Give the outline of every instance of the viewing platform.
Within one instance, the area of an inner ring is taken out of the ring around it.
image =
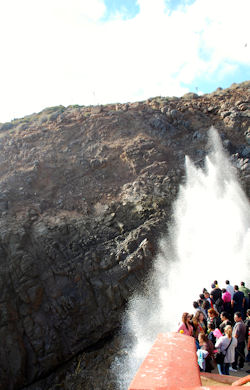
[[[222,386],[229,389],[233,386],[235,389],[242,388],[242,385],[246,386],[250,386],[250,374],[240,378],[232,376],[204,373],[206,372],[200,372],[197,360],[195,341],[193,337],[188,336],[173,332],[163,333],[158,335],[156,340],[148,354],[137,372],[128,389],[129,390],[159,390],[182,389],[211,389],[215,390]]]

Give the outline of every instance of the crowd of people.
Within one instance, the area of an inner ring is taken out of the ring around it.
[[[240,282],[240,286],[236,285],[232,286],[226,279],[224,288],[220,288],[216,279],[212,284],[210,292],[204,288],[197,301],[193,302],[194,313],[183,313],[181,322],[177,331],[184,334],[195,338],[197,350],[197,357],[200,371],[210,372],[217,366],[219,374],[228,375],[230,370],[233,371],[242,370],[245,362],[250,362],[250,290],[246,287],[244,282]],[[245,371],[250,374],[250,369]]]

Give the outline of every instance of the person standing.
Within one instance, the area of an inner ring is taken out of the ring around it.
[[[220,318],[222,322],[221,323],[219,326],[219,328],[222,334],[224,335],[224,331],[226,326],[228,325],[232,326],[232,324],[230,320],[229,321],[229,316],[227,312],[223,311],[220,315]]]
[[[193,304],[194,311],[193,315],[195,316],[198,311],[200,311],[198,302],[196,301],[194,301]]]
[[[224,307],[225,311],[229,312],[230,310],[231,312],[231,301],[232,297],[230,293],[225,289],[223,287],[222,292],[222,299],[224,303]]]
[[[248,300],[249,298],[250,290],[245,286],[245,282],[242,281],[240,287],[239,286],[239,291],[243,292],[245,299],[244,309],[245,313],[248,308],[249,304]]]
[[[215,279],[213,283],[217,289],[218,287],[219,289],[218,281],[216,280]]]
[[[246,357],[246,362],[250,362],[250,309],[248,309],[246,313],[247,315],[247,317],[245,321],[244,322],[246,326],[246,337],[247,349],[248,353]]]
[[[207,335],[209,340],[212,341],[212,342],[215,346],[216,340],[216,336],[212,333],[215,331],[215,327],[214,323],[210,322],[209,322],[207,326]]]
[[[214,304],[217,300],[217,299],[222,297],[222,293],[221,289],[214,284],[211,285],[212,291],[210,293],[210,297],[212,294],[212,296]]]
[[[206,300],[204,300],[202,304],[202,307],[206,314],[206,320],[208,316],[208,311],[211,307],[208,301]]]
[[[241,284],[239,288],[239,291],[243,292],[245,297],[246,298],[247,298],[249,293],[250,293],[250,290],[245,286],[245,282],[241,282]]]
[[[191,315],[189,314],[190,313],[184,312],[182,316],[182,321],[179,327],[178,328],[177,332],[184,331],[180,333],[182,333],[186,335],[192,336],[193,332],[193,328],[190,322],[191,318]]]
[[[225,287],[228,292],[230,293],[231,297],[232,297],[234,293],[234,289],[232,285],[231,285],[229,280],[226,280],[225,283],[226,287]]]
[[[220,320],[218,312],[214,309],[212,309],[212,308],[208,310],[208,322],[212,322],[215,326],[215,330],[217,327],[218,329],[221,322],[221,320]]]
[[[198,334],[198,339],[201,351],[205,351],[207,352],[205,356],[205,365],[206,366],[202,367],[205,372],[211,372],[214,368],[213,362],[214,360],[214,346],[212,342],[208,339],[206,334],[202,332]],[[199,349],[197,352],[199,353]]]
[[[238,285],[235,285],[234,288],[234,293],[232,297],[231,304],[233,313],[240,312],[241,312],[242,318],[244,317],[244,308],[245,300],[244,293],[240,291]]]
[[[192,320],[193,330],[193,335],[197,341],[199,333],[206,333],[207,330],[204,315],[201,311],[197,311]]]
[[[244,367],[245,357],[245,353],[244,351],[245,347],[246,327],[243,321],[242,320],[242,315],[240,311],[236,312],[235,311],[234,318],[235,324],[233,328],[233,335],[237,340],[237,346],[235,352],[235,360],[232,365],[232,371],[238,370],[237,369],[237,368],[241,369]]]
[[[211,300],[210,295],[208,291],[205,291],[204,294],[205,300],[208,301],[208,302],[211,308]]]
[[[203,308],[203,304],[205,301],[201,299],[198,300],[199,309],[203,314],[205,319],[207,320],[207,313],[205,309]]]
[[[216,341],[215,348],[218,348],[220,352],[224,353],[225,354],[224,363],[222,364],[217,364],[219,373],[221,375],[229,375],[229,370],[230,364],[234,362],[235,360],[235,349],[237,345],[237,340],[236,338],[232,336],[232,327],[229,325],[227,325],[224,330],[225,331],[225,335],[221,337]]]

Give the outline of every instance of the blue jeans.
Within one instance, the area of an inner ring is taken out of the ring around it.
[[[224,374],[224,370],[223,367],[224,369],[224,364],[217,364],[217,370],[218,368],[219,375],[223,375]]]
[[[224,369],[225,375],[229,375],[229,371],[230,363],[224,363]]]
[[[222,364],[217,364],[218,371],[220,375],[229,375],[229,371],[230,363],[224,363]]]

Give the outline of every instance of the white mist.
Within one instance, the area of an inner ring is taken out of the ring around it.
[[[216,278],[220,287],[224,287],[225,280],[229,279],[232,284],[239,284],[244,280],[249,288],[250,284],[249,266],[250,260],[250,211],[249,202],[237,179],[235,170],[230,163],[222,147],[217,131],[211,128],[209,136],[211,152],[206,158],[204,169],[195,167],[187,156],[186,161],[186,183],[180,187],[178,198],[174,205],[174,218],[169,231],[169,236],[161,241],[160,245],[161,251],[155,261],[154,268],[147,290],[143,294],[137,293],[130,302],[125,318],[123,329],[123,352],[122,357],[116,359],[113,366],[117,379],[117,389],[126,390],[141,363],[154,341],[159,332],[175,331],[184,311],[193,312],[192,302],[197,299],[203,288],[211,289],[211,284]]]

